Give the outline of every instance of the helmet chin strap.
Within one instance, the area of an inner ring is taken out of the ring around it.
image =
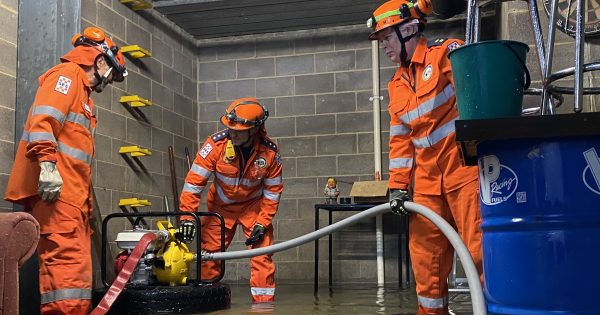
[[[95,79],[96,77],[96,83],[93,87],[94,91],[98,92],[99,93],[103,91],[105,87],[109,84],[109,82],[108,78],[113,69],[111,66],[108,70],[107,70],[103,76],[102,76],[98,73],[98,69],[96,65],[94,65],[94,70],[95,68],[94,75]]]
[[[412,39],[412,38],[418,34],[418,32],[416,32],[406,37],[403,37],[400,30],[399,25],[394,25],[393,28],[396,33],[399,40],[401,44],[401,52],[399,57],[401,62],[404,66],[408,67],[410,63],[407,59],[408,55],[407,57],[406,43]]]
[[[249,129],[248,131],[247,129],[248,134],[248,138],[244,143],[239,146],[242,147],[246,147],[253,143],[255,137],[254,137],[258,132],[251,134],[251,130],[253,129]]]

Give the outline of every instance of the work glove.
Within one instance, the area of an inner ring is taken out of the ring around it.
[[[404,203],[405,201],[409,201],[410,199],[406,190],[391,190],[390,193],[390,205],[391,209],[394,214],[403,215],[409,215],[408,211],[404,208]]]
[[[43,200],[49,202],[55,201],[59,197],[63,182],[61,177],[54,162],[42,161],[40,164],[40,172],[38,186],[38,193]]]
[[[252,232],[249,238],[245,241],[245,245],[249,246],[258,243],[263,239],[266,229],[263,225],[257,223],[254,227]]]
[[[195,236],[195,232],[196,228],[194,222],[193,222],[189,220],[183,220],[179,225],[178,231],[181,237],[182,241],[189,243],[193,241]]]

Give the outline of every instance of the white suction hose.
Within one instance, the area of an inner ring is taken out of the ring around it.
[[[265,247],[248,250],[225,252],[218,252],[214,253],[202,252],[201,258],[203,261],[218,260],[226,260],[248,258],[277,252],[292,248],[315,240],[322,237],[330,234],[342,228],[368,218],[391,211],[388,203],[376,206],[318,230],[291,240]],[[468,281],[472,302],[474,315],[485,315],[487,314],[485,301],[478,272],[468,250],[455,230],[445,220],[430,209],[424,206],[411,202],[404,202],[405,207],[408,211],[417,213],[424,216],[437,226],[449,240],[457,253],[465,270]]]
[[[467,248],[458,234],[451,225],[440,216],[425,206],[412,202],[405,202],[404,205],[407,210],[411,212],[417,213],[425,217],[429,220],[441,230],[451,243],[460,259],[467,277],[472,302],[473,310],[474,315],[487,315],[487,309],[478,271]]]
[[[246,258],[282,251],[291,248],[313,241],[324,236],[326,236],[342,228],[373,216],[391,211],[389,204],[382,204],[366,210],[330,225],[315,231],[293,239],[269,246],[255,249],[228,252],[202,253],[202,260],[226,260]]]

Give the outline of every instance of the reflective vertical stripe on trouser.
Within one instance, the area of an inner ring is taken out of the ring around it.
[[[452,267],[454,252],[450,243],[440,230],[432,223],[422,216],[410,216],[409,243],[410,254],[415,278],[417,295],[419,299],[419,314],[446,314],[447,304],[440,303],[447,296],[448,288],[447,279]],[[429,208],[451,224],[453,223],[453,219],[445,200],[445,196],[425,195],[415,193],[413,197],[414,202]]]
[[[91,249],[91,229],[89,225],[89,212],[87,208],[81,209],[74,207],[59,200],[54,203],[45,203],[38,198],[32,204],[33,215],[40,224],[40,239],[38,247],[40,275],[41,314],[87,314],[91,304],[92,274]]]

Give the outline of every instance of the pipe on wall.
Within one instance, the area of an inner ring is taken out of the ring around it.
[[[372,95],[370,99],[373,104],[373,124],[374,128],[373,132],[375,176],[375,180],[381,180],[382,169],[381,152],[381,123],[380,102],[381,98],[379,94],[380,92],[380,82],[379,77],[380,73],[379,68],[379,44],[377,40],[371,41],[372,55]],[[384,247],[383,222],[382,215],[376,215],[376,237],[377,273],[378,285],[382,287],[385,283]]]
[[[441,19],[447,19],[452,17],[460,13],[464,12],[467,7],[467,2],[464,0],[430,0],[432,4],[433,8],[433,14],[437,17]]]

